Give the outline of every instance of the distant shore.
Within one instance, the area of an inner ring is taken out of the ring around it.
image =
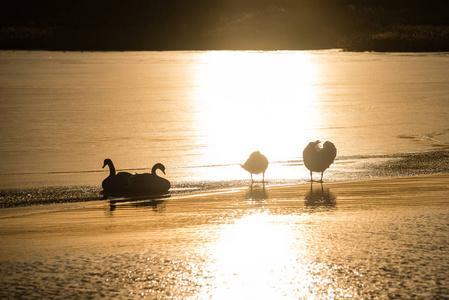
[[[395,25],[373,30],[360,30],[337,37],[334,41],[323,41],[319,43],[306,43],[300,44],[296,41],[278,43],[268,40],[260,40],[256,42],[247,42],[231,43],[207,41],[200,43],[191,43],[173,42],[168,45],[160,44],[148,44],[130,43],[111,40],[97,39],[84,40],[78,38],[76,42],[70,38],[70,34],[63,39],[53,35],[51,28],[23,28],[17,27],[10,30],[3,30],[0,40],[0,50],[21,50],[32,51],[36,50],[57,51],[187,51],[218,51],[222,50],[235,51],[280,51],[285,50],[296,51],[338,49],[351,52],[449,52],[449,26],[414,25]]]
[[[140,0],[124,3],[118,0],[92,2],[83,0],[74,2],[34,1],[13,1],[5,8],[0,19],[0,49],[80,51],[155,51],[178,50],[308,50],[342,48],[348,51],[429,52],[449,51],[449,24],[447,18],[449,7],[445,1],[437,0],[420,1],[410,0],[406,5],[400,0],[359,1],[353,0],[337,1],[329,0],[315,1],[276,0],[257,1],[251,0],[221,2],[198,0],[187,2],[179,0],[168,1],[146,1]]]
[[[108,40],[95,40],[72,42],[52,36],[50,29],[23,28],[16,28],[10,31],[4,31],[0,40],[0,50],[21,50],[32,51],[36,50],[57,51],[173,51],[266,51],[280,51],[285,50],[296,51],[336,49],[352,52],[449,52],[449,26],[414,25],[396,25],[374,30],[362,30],[343,35],[332,41],[326,41],[318,43],[305,43],[297,46],[294,41],[281,43],[261,40],[256,43],[251,42],[229,43],[206,41],[199,43],[172,43],[170,46],[156,43],[151,45],[145,44],[133,44]]]
[[[392,26],[375,31],[368,31],[356,32],[342,38],[339,42],[339,46],[345,50],[357,52],[363,51],[386,52],[445,52],[449,51],[449,27],[443,26]]]

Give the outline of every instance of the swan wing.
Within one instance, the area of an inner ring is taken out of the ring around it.
[[[125,192],[128,190],[129,186],[130,179],[133,175],[127,172],[120,172],[115,175],[107,177],[102,183],[103,190],[109,192]]]
[[[328,141],[326,141],[323,146],[322,150],[321,151],[320,150],[323,163],[324,164],[328,166],[326,168],[330,166],[334,161],[336,157],[337,151],[337,150],[334,144]]]
[[[315,142],[310,142],[305,148],[303,152],[303,161],[306,168],[312,171],[316,171],[319,161],[318,152],[316,147],[317,143]]]
[[[143,174],[137,174],[132,176],[129,186],[130,192],[135,192],[139,193],[143,192],[150,193],[157,193],[166,192],[170,189],[171,185],[169,181],[165,179],[154,174],[145,173]]]

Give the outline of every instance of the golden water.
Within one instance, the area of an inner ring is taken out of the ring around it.
[[[441,299],[448,296],[448,240],[449,208],[446,175],[419,178],[391,179],[369,183],[353,182],[337,185],[325,184],[322,191],[319,184],[314,184],[312,192],[307,184],[286,190],[258,186],[229,193],[210,193],[198,196],[184,196],[160,200],[134,201],[114,203],[100,202],[38,206],[16,209],[1,209],[0,214],[0,234],[2,241],[0,248],[0,297],[5,298],[123,298],[176,299],[268,299],[405,298]]]
[[[111,158],[118,169],[140,172],[148,171],[157,161],[166,164],[168,178],[173,182],[212,181],[248,179],[248,174],[239,167],[253,151],[260,150],[272,163],[267,172],[267,179],[276,180],[291,179],[306,180],[309,172],[301,166],[302,151],[308,142],[319,139],[333,141],[338,147],[338,156],[360,161],[360,156],[447,149],[449,141],[449,109],[447,103],[449,92],[449,56],[445,53],[413,54],[346,53],[335,50],[321,51],[279,51],[271,52],[231,51],[149,52],[48,52],[0,51],[0,157],[1,188],[61,185],[98,185],[108,172],[101,169],[104,158]],[[339,179],[330,173],[329,180]]]

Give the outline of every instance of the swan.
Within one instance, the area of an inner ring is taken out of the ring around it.
[[[311,181],[313,183],[312,172],[321,172],[321,180],[317,182],[323,182],[323,174],[326,169],[333,163],[337,153],[337,150],[335,146],[332,142],[328,141],[324,143],[322,149],[320,146],[321,141],[317,140],[317,141],[309,143],[305,148],[303,152],[303,158],[304,164],[308,170],[310,170]]]
[[[165,193],[169,190],[171,186],[170,182],[166,179],[158,176],[156,173],[157,170],[161,170],[165,175],[165,167],[162,163],[158,163],[153,166],[151,173],[135,174],[129,180],[129,190],[134,193],[152,193],[156,194]]]
[[[116,171],[111,159],[105,159],[104,162],[103,169],[105,166],[109,166],[110,172],[109,176],[103,180],[102,185],[104,193],[105,192],[122,192],[127,190],[129,184],[129,180],[133,175],[127,172],[120,172],[116,174]]]
[[[253,183],[253,179],[252,175],[254,174],[258,174],[263,173],[263,183],[264,181],[264,175],[266,170],[268,166],[268,161],[266,157],[258,151],[254,151],[242,166],[242,168],[251,173],[251,180]]]

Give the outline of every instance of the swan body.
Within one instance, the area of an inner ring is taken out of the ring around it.
[[[158,176],[156,173],[157,170],[161,170],[165,175],[165,167],[162,163],[158,163],[153,166],[151,173],[136,174],[132,176],[129,180],[129,187],[128,187],[131,192],[138,193],[149,193],[158,194],[167,192],[171,186],[170,182],[166,179]]]
[[[151,173],[133,174],[126,172],[120,172],[116,174],[115,167],[110,159],[105,159],[103,167],[109,166],[110,172],[109,176],[102,181],[103,192],[107,193],[123,195],[147,193],[156,194],[165,193],[170,189],[171,185],[169,181],[157,175],[156,172],[159,168],[165,175],[165,167],[160,163],[155,164],[152,169]]]
[[[317,141],[309,143],[306,147],[303,152],[303,159],[305,167],[310,171],[311,181],[313,182],[312,176],[312,172],[321,172],[321,180],[318,182],[322,182],[323,176],[324,171],[333,163],[337,153],[337,150],[335,146],[332,142],[328,141],[324,142],[323,147],[319,147],[321,142],[318,139]]]
[[[114,166],[111,160],[110,159],[106,159],[105,158],[103,167],[108,166],[110,170],[110,173],[108,177],[103,180],[102,185],[104,192],[120,192],[124,191],[128,188],[129,184],[129,180],[133,175],[127,172],[120,172],[116,174],[116,171]]]
[[[264,175],[266,170],[268,166],[268,159],[262,154],[259,151],[253,152],[243,165],[240,166],[251,174],[251,178],[252,182],[253,180],[252,174],[258,174],[263,173],[263,183],[264,181]]]

